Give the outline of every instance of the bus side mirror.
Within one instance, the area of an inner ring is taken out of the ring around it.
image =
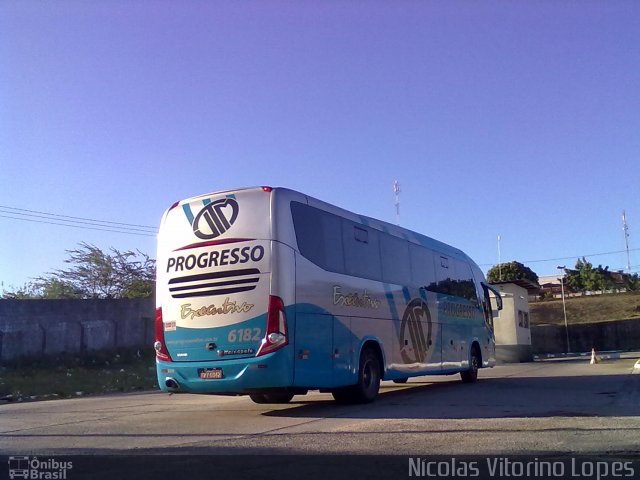
[[[503,303],[502,298],[499,294],[495,296],[498,311],[502,310],[503,308]]]
[[[494,287],[490,285],[483,282],[482,281],[482,286],[486,293],[488,297],[489,292],[493,293],[493,297],[494,297],[496,301],[497,309],[499,311],[503,309],[503,303],[502,298],[499,291]]]

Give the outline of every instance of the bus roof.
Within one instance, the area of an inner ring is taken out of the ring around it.
[[[259,186],[252,186],[218,191],[195,196],[181,201],[179,203],[189,202],[203,197],[252,190],[262,190],[266,192],[271,192],[278,196],[288,197],[292,200],[303,201],[309,205],[318,207],[367,226],[393,235],[423,246],[444,254],[466,260],[474,263],[472,259],[461,250],[438,240],[420,233],[381,220],[356,213],[318,199],[298,191],[283,187]]]

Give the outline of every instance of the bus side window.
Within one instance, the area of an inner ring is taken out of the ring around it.
[[[355,227],[354,225],[354,238],[356,242],[367,244],[369,243],[368,236],[368,231],[364,228],[362,228],[356,225]]]
[[[382,278],[381,268],[379,240],[378,231],[351,221],[346,219],[342,219],[343,233],[343,245],[345,261],[345,273],[349,275],[377,280]]]
[[[454,265],[455,273],[453,285],[453,294],[466,299],[475,304],[478,305],[478,299],[470,265],[466,261],[454,260]]]
[[[418,286],[422,287],[428,290],[435,291],[436,281],[436,276],[434,266],[434,255],[433,251],[421,246],[411,243],[409,245],[409,249],[411,268],[412,284]]]
[[[297,202],[291,202],[291,208],[298,247],[303,256],[322,268],[333,272],[344,273],[344,258],[342,240],[341,219],[337,216],[313,207]]]
[[[382,280],[387,283],[395,284],[408,285],[411,283],[411,272],[409,256],[409,242],[403,239],[384,233],[380,233],[380,253],[382,265]]]
[[[440,254],[437,263],[436,271],[437,289],[438,293],[449,295],[454,295],[453,287],[454,277],[455,274],[449,264],[449,258]]]

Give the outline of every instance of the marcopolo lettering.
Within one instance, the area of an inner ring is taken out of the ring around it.
[[[476,308],[468,305],[464,305],[456,303],[450,302],[440,302],[439,305],[439,309],[444,315],[466,319],[472,319]]]
[[[242,247],[205,252],[198,255],[192,254],[192,255],[172,257],[168,258],[166,273],[172,271],[176,272],[188,270],[192,270],[195,268],[203,269],[222,266],[241,264],[252,262],[258,262],[264,258],[265,251],[263,246],[259,245],[252,247]]]

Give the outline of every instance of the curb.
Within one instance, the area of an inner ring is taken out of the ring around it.
[[[591,352],[577,352],[573,353],[549,354],[543,354],[533,355],[534,360],[557,359],[562,359],[564,358],[568,359],[572,358],[591,357]],[[598,360],[603,360],[620,359],[623,352],[616,352],[613,351],[609,352],[597,352],[596,355]],[[636,364],[636,368],[640,368],[640,360]]]
[[[611,354],[605,354],[597,355],[597,357],[600,361],[601,360],[617,359],[622,358],[621,357],[620,353],[613,353]]]

